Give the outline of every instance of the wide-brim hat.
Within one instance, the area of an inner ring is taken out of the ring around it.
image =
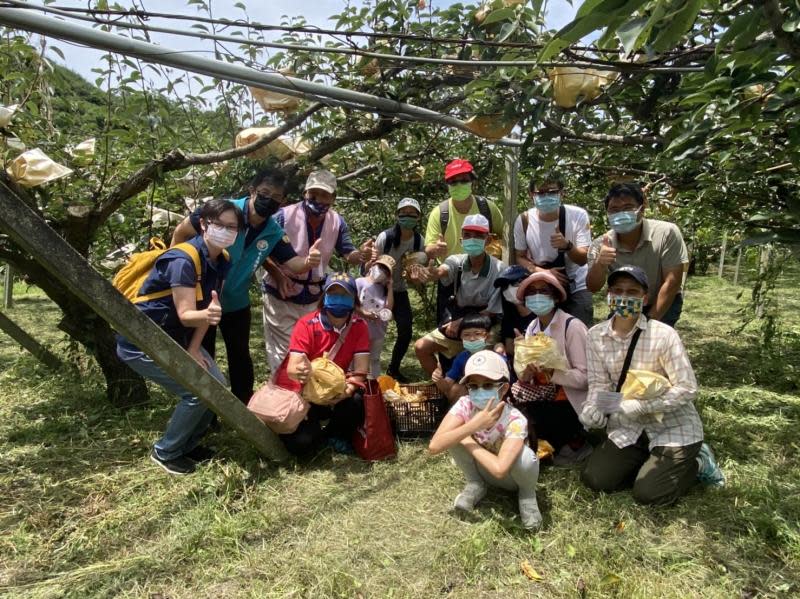
[[[520,285],[517,291],[517,297],[520,302],[524,302],[527,288],[533,283],[537,281],[542,281],[552,286],[558,292],[559,296],[558,301],[565,301],[567,296],[566,292],[561,282],[557,279],[555,275],[548,271],[539,271],[528,276]]]

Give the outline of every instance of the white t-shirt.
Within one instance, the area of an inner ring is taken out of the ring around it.
[[[364,311],[376,313],[385,307],[387,300],[386,287],[382,284],[372,282],[366,277],[361,277],[356,280],[356,284],[360,302]],[[376,333],[385,333],[388,323],[378,319],[374,320],[367,320],[371,338]]]
[[[396,264],[392,274],[393,278],[393,291],[407,291],[407,286],[406,282],[402,275],[402,256],[409,252],[413,252],[414,248],[414,238],[413,234],[408,240],[399,239],[399,245],[386,249],[386,234],[383,230],[377,237],[375,244],[379,254],[387,254],[395,259]],[[420,251],[424,251],[425,245],[423,240],[420,241]]]
[[[541,264],[555,260],[558,255],[558,250],[550,245],[550,238],[558,228],[558,219],[548,222],[540,220],[537,208],[532,208],[527,211],[528,215],[527,235],[523,233],[522,218],[518,216],[514,225],[514,232],[515,250],[526,250],[531,260],[537,264]],[[591,234],[588,213],[582,208],[571,205],[564,205],[565,211],[565,226],[564,237],[576,247],[589,247],[591,243]],[[570,281],[570,291],[574,292],[586,289],[586,276],[589,268],[585,265],[581,266],[576,264],[566,254],[565,259],[566,273]]]

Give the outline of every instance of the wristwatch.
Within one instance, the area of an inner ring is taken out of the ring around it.
[[[568,243],[565,249],[566,252],[568,252],[572,250],[574,246],[575,245],[571,242],[573,241],[568,241]]]

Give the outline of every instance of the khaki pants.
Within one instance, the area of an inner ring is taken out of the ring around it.
[[[668,505],[673,503],[690,489],[697,481],[698,464],[696,460],[703,442],[679,447],[669,447],[657,446],[649,451],[647,437],[643,433],[635,444],[620,449],[608,438],[592,453],[581,475],[582,481],[590,488],[598,491],[611,492],[632,486],[634,499],[641,504]]]
[[[262,297],[263,303],[263,316],[266,353],[271,375],[277,371],[287,354],[292,330],[294,325],[299,319],[315,310],[317,306],[316,302],[308,304],[298,304],[282,300],[265,292]]]

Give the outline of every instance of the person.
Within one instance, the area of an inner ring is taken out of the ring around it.
[[[393,258],[388,255],[381,255],[371,265],[366,276],[356,279],[357,292],[361,307],[360,313],[367,320],[370,340],[370,365],[369,370],[370,378],[377,378],[381,373],[381,356],[388,323],[392,316],[394,279],[392,275],[396,264]]]
[[[387,374],[402,383],[409,380],[400,372],[400,366],[412,339],[413,317],[406,281],[402,275],[403,265],[403,256],[412,252],[424,251],[424,241],[417,229],[421,215],[421,209],[418,201],[412,198],[404,198],[399,201],[396,211],[397,221],[395,225],[381,232],[376,238],[375,247],[378,254],[386,254],[394,258],[395,264],[392,274],[392,289],[393,293],[392,306],[393,318],[396,324],[397,335],[387,370]]]
[[[517,292],[518,298],[536,317],[525,330],[525,338],[541,333],[553,339],[566,360],[566,369],[539,368],[533,363],[529,364],[523,372],[518,372],[519,383],[512,387],[513,404],[526,416],[533,432],[529,431],[529,438],[534,448],[538,439],[546,439],[555,450],[554,461],[555,465],[569,465],[584,460],[592,450],[587,442],[579,418],[587,394],[586,347],[587,327],[581,320],[565,312],[560,306],[565,302],[567,295],[562,282],[549,270],[534,272],[521,283]]]
[[[513,364],[514,342],[517,331],[524,331],[527,327],[536,317],[517,296],[517,292],[521,283],[531,274],[528,269],[518,264],[507,267],[494,282],[495,286],[499,288],[501,293],[502,316],[500,330],[501,338],[504,344],[504,353]],[[515,375],[512,371],[512,380]]]
[[[586,287],[587,256],[591,241],[590,221],[587,211],[577,206],[563,203],[565,193],[563,176],[553,171],[532,179],[529,184],[529,193],[534,206],[517,216],[514,226],[514,239],[517,262],[532,272],[552,270],[561,281],[568,293],[568,299],[563,305],[564,311],[580,319],[587,327],[592,325],[593,317],[592,293]]]
[[[697,382],[686,351],[676,331],[665,323],[645,317],[643,310],[649,300],[647,274],[639,266],[625,265],[615,269],[608,277],[608,304],[613,316],[589,330],[587,344],[588,395],[579,417],[587,428],[607,430],[607,438],[592,453],[580,478],[592,490],[610,492],[633,486],[633,499],[642,504],[673,504],[699,480],[707,484],[722,485],[724,478],[704,437],[702,423],[693,403],[697,390]],[[653,372],[666,378],[670,384],[658,397],[647,399],[621,399],[620,390],[628,369]]]
[[[320,297],[325,275],[334,252],[344,258],[348,264],[358,265],[375,258],[373,241],[368,240],[357,250],[353,244],[347,225],[342,217],[332,209],[336,198],[337,181],[332,172],[325,170],[312,171],[306,181],[303,200],[298,203],[281,208],[275,215],[275,221],[284,229],[293,248],[298,255],[305,257],[316,251],[320,253],[319,263],[302,277],[297,277],[288,269],[269,260],[262,286],[264,332],[267,357],[271,372],[275,372],[280,365],[287,351],[293,324],[305,315],[315,310]]]
[[[503,357],[489,349],[472,354],[466,364],[465,375],[459,382],[467,387],[468,393],[452,406],[430,441],[429,450],[433,456],[447,450],[466,479],[466,485],[454,502],[455,509],[470,512],[487,493],[487,485],[517,492],[521,523],[527,529],[536,529],[541,525],[542,519],[536,497],[539,466],[537,455],[526,443],[528,426],[525,418],[520,412],[503,401],[509,387],[509,370]]]
[[[490,317],[482,314],[468,314],[461,321],[459,329],[459,337],[462,343],[464,350],[455,357],[450,368],[444,374],[440,365],[432,372],[432,379],[437,388],[448,400],[452,404],[466,393],[465,387],[458,382],[463,378],[466,363],[470,356],[479,351],[485,349],[491,334],[492,322]]]
[[[449,198],[441,203],[432,210],[428,218],[425,237],[425,252],[429,257],[443,260],[448,256],[465,252],[460,234],[464,220],[467,216],[480,214],[484,216],[489,224],[490,231],[497,239],[503,239],[504,220],[501,212],[494,202],[473,193],[474,184],[477,179],[473,166],[469,161],[458,158],[446,164],[444,175],[445,184],[448,186]],[[441,320],[447,303],[452,293],[452,288],[439,281],[437,285],[437,321]]]
[[[330,351],[339,339],[344,339],[332,360],[347,373],[352,362],[352,371],[348,374],[346,390],[328,406],[312,404],[307,416],[294,433],[279,435],[289,453],[300,456],[311,454],[327,442],[340,451],[349,451],[351,438],[356,429],[364,420],[362,390],[369,366],[370,346],[367,324],[356,312],[359,305],[355,280],[344,272],[327,276],[315,310],[299,319],[293,328],[287,354],[276,371],[273,380],[274,384],[282,388],[299,392],[311,373],[311,361]]]
[[[303,257],[298,257],[282,229],[271,216],[284,204],[285,177],[279,171],[265,169],[258,172],[249,184],[249,195],[232,201],[244,214],[245,230],[228,249],[231,267],[220,297],[223,313],[219,326],[225,345],[232,393],[245,404],[253,394],[254,380],[254,367],[250,353],[251,311],[249,291],[253,273],[270,257],[297,275],[307,272],[320,263],[320,252],[316,250]],[[177,226],[172,236],[171,247],[184,242],[201,232],[200,207]],[[203,341],[203,346],[211,356],[215,358],[216,332],[217,326],[210,326]]]
[[[609,272],[622,265],[634,265],[643,269],[650,283],[647,307],[649,320],[657,320],[672,326],[676,324],[682,311],[683,301],[681,290],[684,266],[688,261],[688,252],[680,231],[674,223],[645,218],[646,201],[641,187],[635,183],[617,183],[611,187],[604,201],[608,219],[611,230],[593,241],[588,257],[587,288],[594,293],[602,289]]]
[[[245,225],[241,210],[231,200],[213,199],[203,204],[200,213],[200,226],[202,233],[187,242],[197,250],[201,266],[199,282],[202,299],[198,299],[198,274],[192,257],[180,248],[169,249],[159,256],[139,291],[139,296],[156,296],[135,304],[137,308],[154,321],[215,378],[226,385],[225,379],[211,356],[201,345],[208,327],[219,324],[223,314],[219,299],[224,280],[230,267],[224,249],[233,245]],[[182,475],[194,472],[196,462],[212,457],[213,451],[199,445],[213,418],[213,414],[197,397],[177,383],[136,346],[122,336],[118,336],[116,351],[119,358],[138,374],[157,383],[180,398],[163,435],[154,445],[150,454],[151,460],[170,474]]]
[[[441,266],[431,269],[431,279],[443,282],[448,286],[453,285],[454,292],[447,308],[447,315],[439,321],[441,326],[415,342],[415,352],[424,371],[431,376],[437,366],[437,352],[450,360],[464,349],[458,335],[461,317],[471,313],[480,313],[490,316],[494,325],[502,311],[499,288],[495,287],[494,282],[505,268],[506,264],[485,252],[485,245],[489,235],[489,221],[481,214],[472,214],[464,219],[462,229],[462,243],[466,253],[449,256]]]

